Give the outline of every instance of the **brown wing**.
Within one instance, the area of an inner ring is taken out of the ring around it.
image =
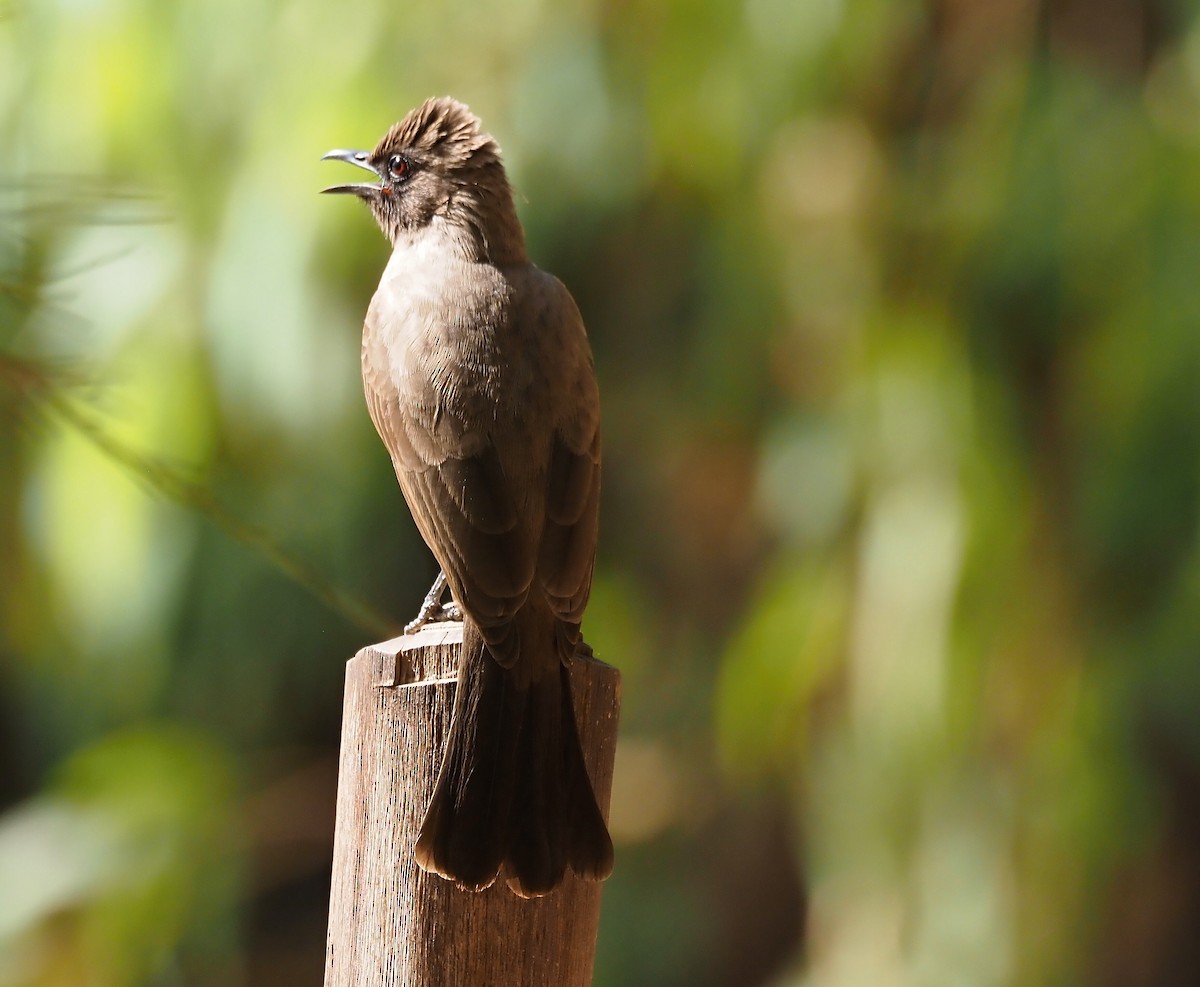
[[[392,456],[400,486],[422,536],[444,571],[456,600],[483,628],[511,617],[522,606],[532,582],[534,565],[532,548],[520,530],[518,511],[493,445],[481,445],[475,453],[462,456],[457,443],[439,442],[436,432],[414,436],[415,429],[404,420],[396,400],[367,385],[368,402],[373,420]]]
[[[456,414],[445,394],[446,382],[427,366],[406,374],[402,390],[391,377],[387,359],[364,360],[364,385],[371,416],[392,458],[401,487],[420,532],[444,571],[456,600],[480,626],[501,663],[515,659],[515,640],[505,644],[508,622],[524,604],[535,581],[552,612],[565,624],[571,652],[590,587],[596,537],[599,484],[599,416],[594,375],[581,320],[570,296],[558,282],[538,273],[544,280],[524,298],[533,315],[519,309],[516,322],[533,330],[561,333],[568,356],[553,368],[537,368],[536,378],[556,381],[552,394],[541,394],[531,420],[544,424],[528,430],[534,447],[507,448],[509,471],[489,432],[494,414],[478,408]],[[384,326],[371,324],[381,311],[373,305],[368,318],[368,338],[395,338]],[[532,494],[524,488],[535,477],[544,478],[545,489]],[[527,353],[543,352],[531,339]],[[564,348],[551,349],[561,360]]]
[[[555,435],[547,484],[546,517],[538,556],[537,577],[540,588],[556,614],[562,620],[577,624],[581,620],[590,590],[594,561],[597,532],[600,479],[600,438],[598,422],[586,447],[579,450],[572,449],[562,434]]]
[[[545,493],[545,518],[540,540],[537,563],[537,584],[561,623],[560,634],[565,636],[562,658],[570,658],[579,636],[579,626],[590,593],[597,537],[601,466],[600,409],[596,380],[581,316],[570,294],[556,279],[546,277],[557,297],[557,313],[566,321],[565,340],[575,355],[572,370],[564,384],[563,414],[553,437]]]

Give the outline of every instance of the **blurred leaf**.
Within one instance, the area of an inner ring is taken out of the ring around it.
[[[734,636],[724,657],[716,697],[716,726],[723,764],[733,775],[754,778],[782,769],[789,774],[807,747],[811,708],[821,690],[829,688],[838,669],[848,601],[844,573],[836,566],[810,566],[782,570],[767,582],[739,632]]]

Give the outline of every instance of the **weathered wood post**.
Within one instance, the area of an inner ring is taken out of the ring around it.
[[[460,623],[439,623],[413,634],[362,649],[347,665],[325,981],[327,987],[587,987],[591,981],[602,885],[569,877],[559,889],[544,898],[525,900],[512,894],[502,880],[480,894],[467,892],[416,867],[412,852],[421,819],[433,789],[452,708],[462,628]],[[571,669],[581,742],[598,801],[606,816],[610,797],[620,695],[619,672],[593,659],[578,659]]]

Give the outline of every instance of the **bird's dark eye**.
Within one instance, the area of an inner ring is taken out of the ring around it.
[[[401,155],[395,154],[390,157],[388,161],[388,170],[390,175],[393,180],[400,181],[407,179],[410,175],[411,165],[408,159]]]

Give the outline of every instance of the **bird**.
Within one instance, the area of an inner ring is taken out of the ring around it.
[[[355,195],[367,205],[393,249],[365,316],[361,355],[365,401],[418,529],[441,571],[412,628],[439,616],[443,585],[453,598],[446,609],[462,617],[463,642],[451,719],[438,776],[413,849],[418,867],[473,892],[490,887],[500,876],[519,897],[540,897],[560,886],[569,870],[585,880],[603,881],[613,868],[613,845],[586,768],[573,707],[569,669],[577,654],[585,653],[580,627],[590,592],[596,551],[601,467],[600,404],[592,351],[581,314],[566,286],[530,261],[499,146],[466,104],[439,96],[410,111],[368,151],[336,149],[323,155],[373,172],[372,181],[324,188],[323,192]]]

